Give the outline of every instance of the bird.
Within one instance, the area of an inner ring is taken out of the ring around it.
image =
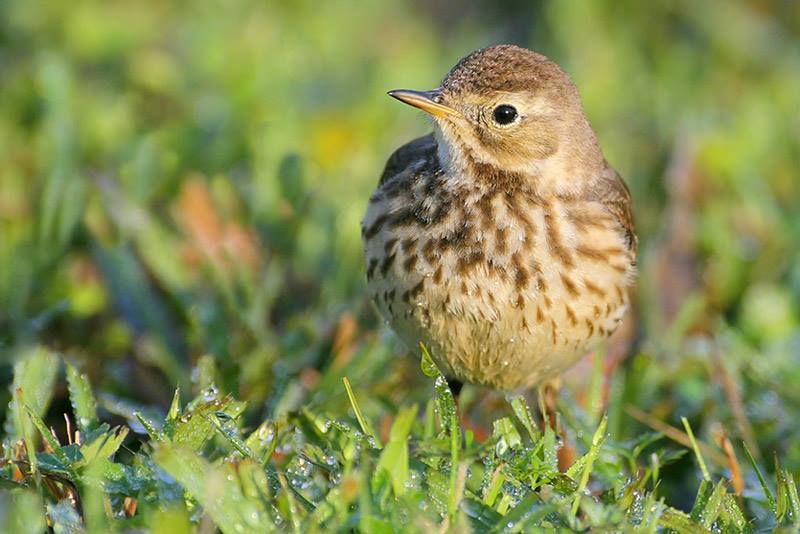
[[[513,45],[496,45],[474,51],[459,61],[435,90],[392,90],[387,95],[427,113],[433,120],[433,132],[402,145],[389,157],[374,193],[370,197],[361,225],[368,292],[380,315],[410,349],[424,345],[443,374],[451,380],[512,392],[554,379],[614,333],[630,304],[629,292],[636,276],[637,237],[633,223],[631,194],[624,181],[604,157],[596,135],[588,121],[577,88],[563,69],[542,54]]]

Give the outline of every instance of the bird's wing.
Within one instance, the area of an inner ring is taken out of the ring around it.
[[[632,208],[632,200],[630,192],[626,184],[617,171],[606,162],[605,170],[600,179],[595,182],[589,193],[591,199],[600,202],[619,224],[625,235],[627,249],[635,255],[638,247],[638,239],[635,232]]]
[[[411,164],[422,160],[429,161],[436,159],[437,143],[432,133],[413,140],[398,148],[389,158],[380,179],[379,184],[380,185],[407,169]]]

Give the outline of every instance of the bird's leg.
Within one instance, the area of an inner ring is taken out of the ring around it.
[[[460,422],[464,424],[468,423],[466,415],[462,409],[461,394],[464,384],[462,381],[454,378],[446,378],[448,387],[451,392],[454,399],[456,410],[459,415]]]
[[[447,378],[447,384],[454,398],[459,421],[462,428],[472,431],[478,441],[483,441],[489,437],[489,433],[479,425],[474,425],[469,415],[470,409],[470,405],[474,398],[471,394],[475,392],[472,390],[462,395],[462,391],[464,384],[462,381],[451,378]]]
[[[540,410],[544,419],[543,425],[548,425],[553,431],[558,431],[557,404],[558,397],[562,382],[560,377],[556,377],[541,384],[538,389],[538,393]]]
[[[464,385],[462,381],[452,378],[447,378],[447,384],[456,402],[458,402],[459,396],[460,398],[460,393]]]
[[[562,381],[560,377],[556,377],[545,382],[538,388],[540,410],[543,416],[543,425],[549,426],[561,439],[562,444],[557,453],[559,471],[564,472],[574,463],[576,454],[574,445],[568,441],[566,433],[558,417],[557,408],[557,403],[560,390],[562,385]]]

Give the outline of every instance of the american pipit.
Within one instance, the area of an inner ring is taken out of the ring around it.
[[[434,118],[434,132],[401,146],[389,159],[362,223],[369,291],[381,315],[411,349],[423,342],[445,374],[459,380],[507,390],[530,386],[561,373],[615,330],[628,306],[628,287],[634,278],[637,241],[632,220],[630,195],[622,179],[604,158],[594,132],[587,120],[577,90],[566,73],[544,56],[515,46],[501,45],[479,50],[462,59],[447,75],[439,88],[431,91],[395,90],[390,96],[428,112]]]

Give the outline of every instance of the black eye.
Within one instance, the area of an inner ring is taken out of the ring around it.
[[[494,119],[497,123],[502,125],[506,125],[511,123],[517,118],[518,114],[517,110],[513,106],[507,105],[500,105],[494,109],[493,114]]]

